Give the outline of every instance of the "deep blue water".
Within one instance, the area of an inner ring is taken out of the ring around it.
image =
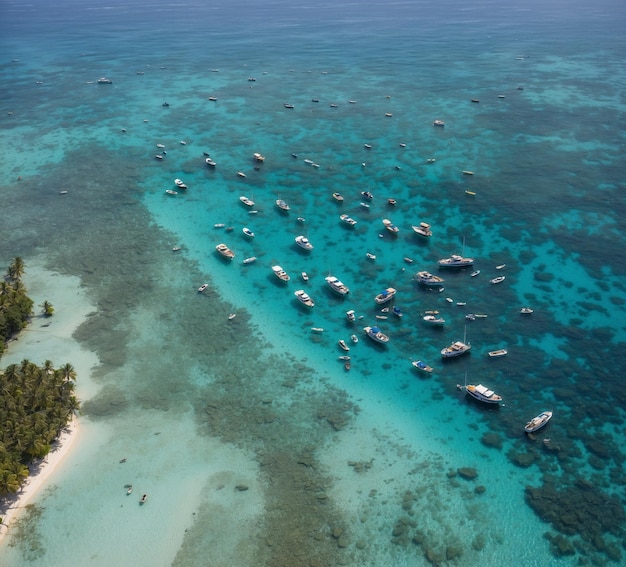
[[[622,369],[625,333],[623,154],[624,142],[624,9],[620,4],[525,3],[519,7],[496,3],[419,2],[150,4],[3,4],[0,14],[3,233],[0,258],[47,256],[51,269],[80,276],[98,305],[98,316],[77,335],[103,361],[93,378],[101,392],[83,404],[94,442],[40,504],[42,513],[28,521],[35,538],[12,538],[7,552],[15,564],[132,562],[138,564],[287,564],[422,565],[430,561],[462,565],[539,565],[621,560],[624,516]],[[112,470],[118,452],[137,445],[155,500],[135,538],[136,516],[121,515],[108,494],[123,480]],[[437,271],[437,259],[460,252],[473,256],[480,275],[440,272],[446,280],[443,293],[421,288],[412,277],[419,270]],[[217,494],[239,471],[234,461],[250,467],[261,502],[217,502]],[[456,388],[466,379],[492,386],[506,401],[498,410],[477,406]],[[372,298],[388,285],[396,288],[402,319],[380,312]],[[556,412],[551,425],[531,439],[523,435],[523,423],[546,408]],[[443,363],[438,351],[465,336],[473,346],[468,358]],[[385,349],[368,342],[360,327],[377,322],[392,339]],[[358,334],[349,372],[343,371],[336,340]],[[352,289],[345,301],[332,294],[323,281],[332,272]],[[436,308],[448,321],[442,330],[423,326],[422,314]],[[181,527],[159,540],[156,525],[166,514]],[[416,374],[409,363],[419,357],[436,367],[431,378]],[[222,262],[213,249],[223,241],[237,253],[233,262]],[[317,304],[306,312],[292,294],[303,287]],[[424,241],[410,229],[422,220],[432,224],[433,237]],[[287,286],[279,284],[269,268],[278,263],[293,277]],[[316,248],[307,254],[293,243],[297,234],[307,235]],[[181,177],[190,189],[173,197],[164,193]],[[81,540],[67,527],[78,519],[89,526]],[[253,536],[237,547],[227,538],[239,529]],[[477,470],[477,480],[464,480],[453,472],[466,466]],[[383,229],[382,218],[390,218],[401,230],[396,238]],[[341,212],[359,220],[352,230],[338,221]],[[280,197],[291,205],[289,214],[280,214],[273,203]],[[239,203],[240,194],[255,200],[255,215]],[[343,313],[352,308],[363,318],[350,326]],[[507,357],[490,360],[487,352],[507,347]],[[368,210],[361,205],[364,189],[375,194]],[[371,462],[373,467],[356,474],[353,462]],[[142,445],[157,423],[161,438]],[[211,292],[200,296],[195,289],[206,280]],[[244,225],[256,232],[253,241],[241,234]],[[535,308],[531,317],[518,313],[525,304]],[[266,155],[262,165],[252,161],[253,151]],[[506,281],[494,286],[488,280],[501,273]],[[164,463],[179,462],[178,478]],[[99,77],[110,77],[111,85],[94,84]],[[137,539],[150,551],[137,555]],[[208,169],[203,151],[218,165]],[[350,536],[341,541],[337,525]]]

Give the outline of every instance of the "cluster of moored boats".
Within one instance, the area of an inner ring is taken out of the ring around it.
[[[389,313],[401,318],[404,314],[399,307],[392,304],[398,292],[394,287],[387,287],[374,296],[375,304],[383,307],[375,319],[386,320]],[[481,272],[474,269],[474,258],[457,253],[438,260],[437,265],[440,270],[472,269],[471,277],[477,277]],[[459,387],[474,399],[487,404],[500,404],[503,400],[501,396],[482,384],[467,384]],[[472,344],[464,338],[453,342],[441,349],[440,353],[443,360],[459,357],[470,352]],[[440,292],[444,290],[444,278],[422,269],[414,274],[414,280],[426,287],[436,289]],[[364,335],[379,345],[387,345],[391,338],[376,324],[363,326]],[[324,278],[330,289],[338,295],[344,297],[350,293],[349,287],[335,276],[330,274]],[[531,420],[524,429],[531,434],[546,425],[553,415],[547,410]],[[445,325],[445,319],[438,310],[430,310],[421,314],[424,324],[439,327]],[[315,306],[315,301],[303,288],[294,291],[295,300],[310,310]],[[411,226],[413,233],[423,238],[430,238],[433,234],[431,224],[422,221]],[[291,277],[282,266],[275,264],[271,266],[272,274],[282,283],[291,282]],[[233,260],[236,254],[227,244],[220,242],[215,248],[217,253],[227,261]],[[433,374],[434,368],[423,360],[414,360],[410,363],[418,372],[428,375]],[[302,250],[309,252],[315,248],[306,235],[297,235],[294,243]],[[167,195],[176,195],[187,190],[187,185],[178,177],[174,182],[174,188],[165,190]],[[396,236],[401,230],[389,218],[382,218],[384,230]],[[250,209],[249,214],[256,214],[256,204],[252,198],[243,195],[238,198],[242,205]],[[361,191],[361,206],[368,209],[374,197],[370,191]],[[290,206],[283,198],[277,198],[274,203],[278,210],[286,215],[290,210]],[[339,215],[339,221],[353,228],[358,221],[346,213]],[[489,358],[498,358],[509,354],[505,348],[488,351]],[[350,351],[349,341],[340,338],[336,343],[344,353]],[[347,353],[338,357],[348,371],[351,367],[351,357]],[[344,314],[350,323],[355,323],[357,319],[355,309],[350,309]],[[242,233],[249,239],[255,238],[255,233],[248,227],[242,227]],[[345,199],[341,193],[334,192],[331,197],[338,203],[343,203]],[[495,285],[506,280],[503,274],[488,280]],[[252,159],[257,163],[262,163],[266,157],[255,152]],[[468,313],[465,319],[474,320],[488,315]],[[252,264],[258,259],[254,256],[243,259],[243,264]],[[534,313],[532,307],[523,307],[520,312],[526,315]],[[205,151],[207,165],[213,168],[216,164]],[[222,222],[214,226],[231,232],[234,227],[226,227]],[[303,282],[309,282],[309,277],[306,272],[301,272],[300,276]],[[202,294],[209,286],[205,282],[197,289]],[[355,333],[349,338],[352,345],[359,342]],[[397,201],[391,198],[386,200],[388,206],[394,207]],[[325,331],[320,327],[311,327],[314,334]],[[366,256],[373,261],[377,257],[369,251]],[[165,154],[164,145],[158,144],[161,154]],[[506,266],[502,263],[495,268],[501,270]],[[306,219],[298,217],[298,222],[304,223]],[[412,263],[413,259],[405,258],[406,263]],[[245,177],[244,173],[238,172],[239,177]],[[435,120],[435,126],[444,126],[439,123]],[[450,298],[446,298],[449,303],[454,301]],[[466,305],[463,301],[456,305]],[[172,250],[181,250],[178,246]]]

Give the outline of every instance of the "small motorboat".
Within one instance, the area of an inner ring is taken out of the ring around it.
[[[217,166],[216,162],[209,158],[206,158],[205,162],[208,166],[213,168]]]
[[[505,349],[499,349],[497,350],[491,351],[488,353],[489,357],[500,357],[504,356],[508,354],[508,351]]]
[[[309,277],[307,273],[307,272],[304,271],[301,273],[301,277],[304,282],[309,281]]]
[[[522,307],[520,311],[521,314],[531,314],[535,311],[530,307]]]
[[[439,127],[443,127],[445,126],[445,122],[439,119],[435,119],[433,122],[433,125]]]
[[[344,223],[350,226],[355,226],[357,223],[357,221],[353,219],[353,218],[346,214],[342,214],[341,216],[340,214],[340,220]]]
[[[505,276],[499,276],[492,279],[490,279],[490,283],[493,284],[498,284],[505,280]]]
[[[338,357],[338,359],[343,361],[347,361],[351,360],[351,357],[347,355],[342,355]]]
[[[229,321],[234,319],[236,317],[236,313],[231,313],[228,315],[228,319]]]
[[[253,201],[246,196],[240,196],[239,198],[240,202],[244,204],[245,206],[252,207],[255,205],[254,201]]]
[[[536,431],[540,429],[546,425],[552,417],[553,413],[552,411],[544,411],[535,417],[527,423],[524,429],[526,433],[531,433]]]
[[[288,204],[283,200],[281,199],[277,199],[275,202],[276,206],[281,210],[283,211],[287,211],[291,209],[290,208]]]
[[[346,340],[341,339],[339,341],[338,339],[338,344],[341,349],[345,351],[349,351],[350,349],[350,348],[345,341]]]
[[[357,336],[358,335],[352,334],[350,338],[351,338],[351,340],[354,344],[358,343],[359,340]]]
[[[253,159],[257,162],[264,162],[265,158],[263,155],[257,152],[256,151],[253,155]]]
[[[375,260],[377,256],[369,252],[367,252],[366,255],[367,258],[371,260]]]
[[[348,360],[348,362],[345,362],[344,367],[345,370],[348,371],[351,369],[351,364]]]
[[[500,270],[506,267],[506,264],[501,264],[496,266],[496,270]]]
[[[238,176],[242,178],[246,178],[247,177],[245,173],[240,171],[238,171],[237,173],[237,177]]]
[[[427,373],[429,374],[433,372],[433,368],[424,362],[420,360],[415,360],[417,361],[412,361],[412,365],[418,370],[422,372]]]
[[[311,331],[316,333],[320,333],[324,332],[324,328],[318,327],[311,327]]]
[[[393,314],[400,318],[403,317],[403,314],[400,308],[396,306],[394,306],[392,310]]]
[[[201,293],[205,291],[209,286],[209,284],[208,283],[204,283],[198,288],[198,292]]]
[[[254,238],[255,236],[254,232],[249,228],[247,227],[243,227],[242,231],[244,235],[250,238]]]
[[[338,202],[342,202],[344,201],[344,197],[339,193],[338,192],[334,192],[332,195],[333,198]]]
[[[126,494],[129,495],[131,494],[133,490],[133,486],[132,485],[128,485],[127,487],[127,491]]]
[[[178,252],[182,250],[182,247],[180,246],[174,246],[172,249],[173,252]]]
[[[166,189],[165,192],[167,195],[174,196],[178,195],[178,192],[174,190],[168,189]]]
[[[462,171],[463,175],[473,176],[474,175],[474,171],[468,170],[464,170]]]
[[[479,275],[481,271],[480,270],[476,270],[470,274],[471,277],[475,277]]]
[[[350,310],[346,312],[346,317],[348,321],[353,322],[356,320],[355,310]]]
[[[373,199],[373,194],[369,191],[362,191],[360,194],[364,199],[371,200]]]
[[[249,257],[245,259],[244,259],[242,263],[245,264],[250,264],[256,261],[258,259],[254,256],[250,257]]]
[[[141,506],[142,505],[147,501],[147,494],[143,494],[139,502]]]

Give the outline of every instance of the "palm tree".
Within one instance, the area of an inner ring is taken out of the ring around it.
[[[44,317],[50,317],[52,316],[54,312],[54,308],[52,304],[49,301],[45,300],[41,306],[43,310]]]
[[[62,374],[63,378],[67,381],[71,380],[75,381],[77,376],[76,371],[72,364],[68,363],[60,367],[59,370]]]
[[[20,280],[21,276],[25,273],[25,267],[22,257],[16,256],[13,260],[12,264],[8,267],[8,274],[11,279],[16,280]]]

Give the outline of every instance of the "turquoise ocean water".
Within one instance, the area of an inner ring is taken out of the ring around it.
[[[616,2],[580,3],[339,2],[298,5],[282,2],[134,3],[3,3],[0,8],[1,262],[45,256],[49,269],[78,276],[97,309],[75,335],[101,362],[90,379],[99,392],[83,402],[84,435],[63,470],[0,550],[10,565],[538,565],[615,564],[625,561],[624,402],[626,267],[624,227],[625,9]],[[421,288],[412,278],[419,269],[438,273],[437,259],[464,251],[480,271],[445,272],[443,293]],[[505,398],[500,408],[481,407],[456,387],[465,381],[489,385]],[[438,351],[465,336],[473,345],[470,356],[444,363]],[[381,312],[373,296],[393,285],[403,318]],[[552,422],[535,436],[524,436],[523,424],[547,408],[555,411]],[[391,338],[386,348],[368,341],[361,327],[377,323]],[[332,273],[352,289],[346,299],[335,296],[323,280]],[[354,335],[349,372],[344,369],[337,341]],[[423,325],[425,310],[439,310],[447,321],[442,329]],[[150,496],[142,508],[124,492],[127,483]],[[435,368],[432,376],[418,375],[409,362],[422,358]],[[432,225],[433,237],[423,240],[410,227],[424,220]],[[298,288],[310,294],[316,307],[307,310],[293,297]],[[236,253],[226,262],[214,250],[223,241]],[[292,276],[282,285],[271,272],[278,263]],[[307,235],[315,249],[305,253],[293,240]],[[396,237],[383,229],[385,217],[401,229]],[[344,212],[359,221],[352,229],[339,221]],[[238,200],[244,194],[255,201],[254,214]],[[178,177],[189,189],[168,196]],[[506,347],[508,356],[492,360],[487,352]],[[292,207],[286,215],[273,204],[280,197]],[[368,209],[362,206],[361,190],[374,193]],[[349,308],[360,318],[351,325],[344,315]],[[507,278],[496,286],[488,281],[499,274]],[[207,167],[205,151],[218,165]]]

